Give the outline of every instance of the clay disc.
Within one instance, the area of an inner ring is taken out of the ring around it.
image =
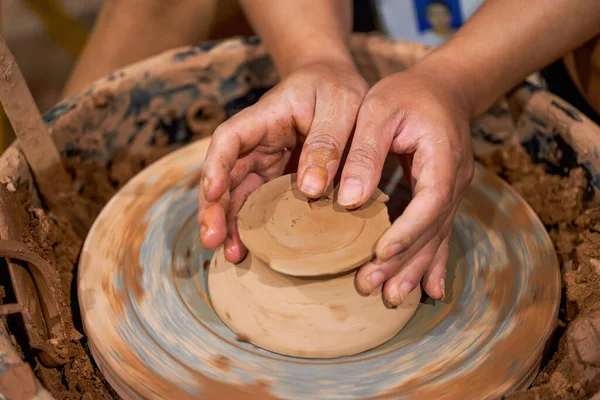
[[[445,301],[422,300],[410,321],[396,336],[376,348],[351,356],[321,360],[285,356],[255,346],[235,334],[214,311],[207,289],[208,266],[214,252],[201,248],[197,220],[198,176],[210,139],[195,142],[159,160],[134,177],[111,199],[95,222],[84,244],[79,265],[78,293],[84,327],[93,357],[109,382],[123,399],[157,398],[172,399],[214,398],[241,399],[395,399],[399,398],[436,399],[496,399],[531,382],[556,323],[561,289],[559,267],[553,246],[542,223],[514,190],[478,164],[472,183],[456,213],[447,269]],[[391,211],[398,196],[394,192],[387,207]]]
[[[368,296],[362,296],[356,290],[354,282],[355,273],[349,273],[333,278],[301,278],[285,275],[272,270],[261,260],[249,254],[242,263],[235,265],[225,261],[222,247],[214,255],[209,269],[208,286],[211,300],[215,311],[230,328],[245,340],[260,347],[280,354],[306,358],[332,358],[357,354],[378,346],[395,336],[406,324],[415,312],[421,296],[420,288],[415,289],[401,306],[391,309],[384,305],[380,288]]]
[[[300,192],[297,185],[296,174],[282,176],[267,183],[249,196],[239,213],[238,228],[242,241],[252,254],[265,262],[276,271],[295,276],[314,276],[335,274],[355,269],[373,257],[375,243],[390,225],[386,206],[387,196],[377,189],[368,202],[359,209],[348,211],[337,203],[337,189],[330,188],[321,199],[312,202]]]

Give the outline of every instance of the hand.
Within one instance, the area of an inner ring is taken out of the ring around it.
[[[308,198],[319,198],[335,176],[344,147],[355,125],[357,113],[368,87],[351,62],[331,61],[313,63],[299,67],[254,105],[240,112],[218,127],[213,136],[203,169],[199,202],[199,220],[201,241],[205,248],[213,249],[224,243],[226,260],[239,263],[245,256],[247,251],[240,240],[237,230],[237,215],[246,198],[261,185],[281,175],[294,150],[303,146],[298,167],[299,188]]]
[[[342,205],[355,207],[364,204],[379,182],[384,161],[388,151],[401,155],[406,174],[412,179],[413,198],[403,213],[377,242],[375,259],[360,268],[356,277],[358,289],[368,294],[385,282],[383,290],[385,299],[392,305],[399,305],[422,280],[424,289],[434,299],[444,298],[446,268],[453,217],[464,191],[472,180],[474,165],[469,125],[469,108],[460,91],[450,86],[451,79],[444,80],[438,69],[417,65],[411,69],[390,76],[377,83],[366,95],[358,115],[355,135],[342,173],[339,200]]]

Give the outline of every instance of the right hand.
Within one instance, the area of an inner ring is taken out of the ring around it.
[[[262,184],[282,175],[293,151],[302,146],[298,169],[299,188],[308,198],[319,198],[332,181],[338,169],[344,148],[354,128],[358,110],[369,87],[351,62],[327,61],[303,65],[290,74],[254,105],[241,111],[219,126],[214,133],[203,168],[199,200],[199,220],[201,242],[205,248],[214,249],[224,243],[226,260],[236,263],[244,259],[247,251],[240,239],[237,229],[237,215],[246,198]]]

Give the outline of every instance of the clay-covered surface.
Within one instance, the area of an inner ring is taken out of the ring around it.
[[[331,187],[318,199],[309,199],[301,193],[298,187],[296,174],[288,174],[275,179],[263,185],[250,195],[242,207],[238,216],[238,228],[241,239],[244,244],[254,256],[268,264],[273,270],[293,276],[315,276],[336,274],[352,270],[372,259],[376,242],[391,225],[385,203],[389,198],[377,188],[369,201],[357,209],[347,210],[337,203],[338,188]]]
[[[91,215],[95,216],[124,183],[151,162],[185,144],[209,134],[222,119],[253,103],[277,81],[273,66],[258,42],[251,37],[175,50],[117,72],[93,85],[89,90],[57,105],[44,116],[70,173],[74,176]],[[506,102],[498,103],[472,125],[476,153],[481,157],[494,149],[523,144],[527,152],[510,150],[501,157],[493,157],[486,164],[513,185],[542,217],[558,252],[563,278],[563,297],[554,341],[530,390],[513,394],[514,398],[588,399],[596,392],[589,380],[598,369],[594,360],[582,360],[572,348],[598,345],[595,340],[570,342],[567,333],[578,319],[597,320],[587,317],[600,302],[598,265],[600,258],[600,213],[594,207],[599,180],[593,167],[599,161],[594,129],[582,114],[541,90],[526,86],[524,99],[518,99],[510,112],[520,117],[515,129]],[[69,225],[44,210],[30,181],[30,173],[17,147],[13,146],[0,157],[0,181],[17,194],[19,204],[24,214],[22,240],[59,270],[67,300],[73,286],[71,282],[82,241]],[[86,337],[76,344],[72,360],[58,369],[48,369],[37,364],[36,374],[57,399],[117,398],[91,360]],[[361,71],[369,82],[413,64],[429,51],[419,45],[371,37],[353,37],[353,50]],[[26,340],[15,344],[21,354],[29,357]],[[221,391],[210,395],[226,397],[230,394],[226,387],[214,386]],[[534,108],[527,100],[532,94],[542,99]],[[214,363],[226,369],[230,360],[220,357]],[[267,381],[262,380],[251,389],[260,394]],[[74,317],[79,330],[77,300],[73,296]],[[532,164],[530,157],[548,164]],[[392,195],[384,182],[380,189]],[[541,199],[553,199],[547,208]],[[390,163],[389,176],[393,173],[395,163]],[[396,190],[391,199],[403,196]],[[203,122],[201,130],[194,121]],[[583,199],[593,199],[587,205]]]
[[[171,154],[144,170],[117,193],[96,221],[86,241],[79,267],[79,292],[84,323],[92,349],[108,379],[121,394],[127,396],[157,394],[164,398],[176,391],[179,398],[204,396],[217,388],[227,388],[235,394],[261,397],[294,398],[329,398],[335,393],[358,399],[403,395],[416,398],[426,393],[428,398],[461,398],[476,395],[480,398],[494,398],[527,384],[538,367],[545,344],[553,330],[558,309],[560,282],[558,264],[546,231],[533,212],[511,189],[492,174],[478,167],[473,184],[457,214],[449,264],[447,298],[441,302],[426,300],[419,305],[412,319],[394,339],[375,349],[358,355],[330,360],[305,360],[277,355],[253,346],[244,332],[233,333],[213,311],[207,295],[205,261],[211,260],[211,253],[201,248],[196,220],[198,186],[189,184],[201,166],[209,141],[202,140]],[[236,274],[253,274],[242,267],[234,270]],[[232,290],[219,295],[228,296],[244,295]],[[290,308],[289,318],[296,316]],[[274,332],[265,329],[266,336]]]

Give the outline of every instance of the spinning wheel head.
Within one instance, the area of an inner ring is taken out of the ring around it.
[[[208,139],[191,144],[153,164],[129,182],[108,204],[96,221],[86,241],[80,262],[79,294],[84,324],[95,359],[112,386],[125,398],[284,398],[329,398],[342,395],[349,399],[410,397],[447,399],[496,398],[529,383],[537,370],[544,347],[554,328],[560,296],[560,275],[552,244],[542,224],[522,199],[497,177],[478,166],[471,186],[456,214],[448,268],[446,300],[442,301],[422,300],[413,317],[397,336],[377,348],[354,356],[324,360],[287,357],[259,349],[234,334],[214,312],[207,290],[207,265],[213,254],[200,246],[197,223],[197,188],[188,185],[197,175],[208,146]]]

